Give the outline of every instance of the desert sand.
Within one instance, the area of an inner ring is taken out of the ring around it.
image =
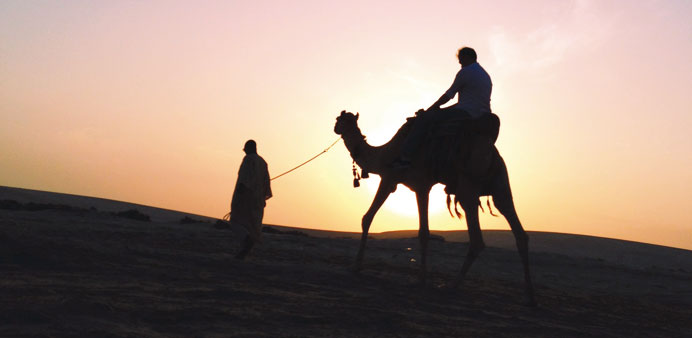
[[[483,231],[488,248],[480,255],[462,286],[454,290],[444,287],[458,272],[467,248],[466,232],[434,232],[438,237],[430,243],[430,280],[424,287],[416,284],[419,254],[414,231],[373,234],[366,252],[364,271],[355,275],[348,270],[357,250],[359,234],[322,231],[267,225],[262,242],[245,262],[233,259],[244,233],[203,216],[104,199],[0,187],[0,337],[617,337],[692,337],[692,251],[632,242],[575,235],[531,232],[530,255],[538,305],[537,309],[523,306],[523,280],[520,261],[509,231]]]

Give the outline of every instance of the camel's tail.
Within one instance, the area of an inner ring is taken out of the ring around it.
[[[454,211],[456,215],[459,219],[463,219],[463,214],[459,211],[458,206],[460,206],[460,202],[456,199],[455,195],[452,201],[451,194],[447,194],[446,204],[451,217],[454,218],[454,214],[452,212],[451,208],[452,202],[454,205]],[[490,197],[487,197],[486,203],[490,214],[495,217],[499,216],[493,212],[493,209],[490,203]],[[483,213],[485,213],[485,209],[483,207],[481,199],[479,197],[478,205]]]
[[[493,209],[490,203],[490,196],[488,196],[486,200],[486,201],[489,211],[490,214],[495,217],[499,217],[493,211]],[[480,201],[479,199],[479,203],[480,205]]]
[[[460,211],[459,211],[457,207],[461,205],[459,201],[456,199],[456,195],[454,199],[455,208],[455,212],[458,218],[461,219],[463,216]]]
[[[458,209],[458,205],[460,205],[459,201],[455,198],[457,197],[455,195],[454,198],[453,203],[455,208],[454,211],[457,217],[460,219],[464,216],[463,215]],[[446,204],[451,217],[454,218],[454,214],[452,212],[451,207],[452,201],[451,194],[447,194]]]
[[[499,217],[493,211],[493,209],[490,203],[490,196],[487,196],[486,203],[490,214],[495,217]],[[478,204],[482,212],[485,213],[485,211],[482,205],[482,202],[480,198],[479,199]]]
[[[451,210],[451,195],[449,194],[447,194],[446,200],[446,204],[451,217],[454,218],[454,215]]]

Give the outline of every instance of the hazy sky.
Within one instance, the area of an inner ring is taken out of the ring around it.
[[[528,230],[576,233],[641,241],[692,249],[692,60],[692,1],[217,1],[4,1],[0,2],[0,185],[103,197],[219,217],[227,213],[245,140],[255,139],[274,176],[317,154],[338,138],[332,128],[340,110],[360,112],[360,126],[372,145],[384,144],[412,112],[430,105],[448,88],[459,68],[454,53],[464,45],[476,48],[480,63],[493,78],[492,108],[503,121],[497,145],[507,163],[519,216]],[[265,210],[265,223],[360,232],[360,219],[372,200],[379,177],[373,176],[358,189],[352,189],[351,160],[342,142],[313,163],[273,182],[274,197]],[[418,228],[413,194],[401,187],[375,218],[372,232]],[[464,222],[450,218],[443,206],[445,196],[438,186],[431,195],[431,228],[442,230],[467,229]],[[509,229],[503,218],[481,216],[482,228]]]

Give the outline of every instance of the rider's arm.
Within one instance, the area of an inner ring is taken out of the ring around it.
[[[446,93],[445,93],[432,105],[428,108],[428,110],[433,109],[439,109],[442,105],[446,103],[454,97],[454,95],[450,96]]]
[[[451,86],[429,109],[434,109],[432,108],[438,109],[444,104],[451,100],[457,93],[461,91],[462,85],[462,71],[460,70],[457,74]]]

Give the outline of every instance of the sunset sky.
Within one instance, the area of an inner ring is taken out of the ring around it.
[[[109,198],[217,217],[227,213],[245,140],[255,139],[273,177],[309,159],[337,139],[332,127],[341,109],[360,113],[360,127],[372,145],[386,143],[410,114],[433,103],[450,85],[459,67],[454,54],[462,45],[476,48],[480,63],[493,79],[492,109],[503,120],[497,145],[507,164],[518,213],[527,230],[572,233],[632,240],[692,249],[692,1],[135,1],[0,1],[0,185]],[[379,178],[373,175],[359,189],[352,189],[351,160],[342,142],[316,161],[271,183],[274,193],[265,210],[265,224],[360,232],[360,219],[372,201]],[[372,232],[418,228],[413,194],[401,186],[375,218]],[[431,229],[466,230],[465,222],[450,218],[444,206],[445,196],[438,185],[431,194]],[[503,218],[481,216],[483,229],[510,229]]]

